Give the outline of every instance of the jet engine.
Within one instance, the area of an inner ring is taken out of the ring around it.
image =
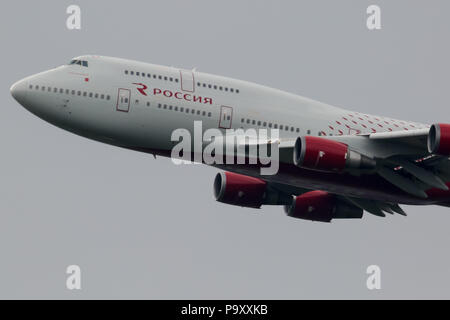
[[[345,218],[349,219],[354,218],[362,218],[363,213],[362,209],[339,200],[333,195],[324,191],[310,191],[294,198],[291,205],[287,205],[284,207],[287,215],[291,217],[308,220],[324,222],[329,222],[333,219],[338,218]]]
[[[296,166],[321,171],[342,171],[345,169],[371,169],[375,168],[376,164],[375,160],[350,149],[347,145],[341,142],[319,137],[307,136],[297,138],[293,152],[293,161]]]
[[[430,128],[427,141],[428,150],[430,153],[448,156],[450,155],[450,124],[433,124]]]
[[[283,205],[291,203],[291,196],[275,189],[269,186],[268,183],[260,179],[230,172],[221,172],[216,175],[214,182],[214,195],[217,201],[238,206],[254,208],[260,208],[262,204],[269,205]]]

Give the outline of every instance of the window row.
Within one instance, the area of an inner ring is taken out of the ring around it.
[[[222,86],[209,84],[198,82],[197,83],[197,87],[201,87],[206,88],[218,90],[222,91],[239,93],[239,89],[230,88]]]
[[[241,118],[241,123],[244,123],[259,126],[277,129],[286,131],[295,132],[299,133],[301,129],[296,127],[285,125],[269,122],[258,120]],[[307,134],[310,134],[311,130],[307,130]]]
[[[182,107],[158,103],[157,106],[158,109],[168,110],[172,111],[183,112],[187,114],[191,114],[201,116],[208,117],[212,117],[212,113],[195,109]],[[152,106],[151,105],[150,101],[147,101],[145,105],[148,107]],[[139,103],[139,99],[135,99],[135,104],[138,105]],[[128,98],[125,98],[124,102],[126,103],[128,102]]]
[[[38,90],[49,92],[71,95],[76,95],[86,97],[103,99],[110,100],[110,95],[103,94],[99,93],[87,92],[86,91],[74,90],[59,88],[49,86],[45,86],[33,85],[29,84],[29,89],[33,89]]]
[[[150,78],[179,83],[179,79],[175,77],[165,76],[143,72],[138,71],[124,70],[124,73],[127,75],[139,76],[145,78]],[[223,86],[217,85],[198,82],[197,83],[197,87],[201,87],[228,92],[237,93],[239,93],[239,89],[230,88]]]
[[[157,106],[158,109],[168,110],[172,111],[181,112],[188,114],[196,115],[206,117],[212,117],[212,113],[210,112],[198,110],[197,109],[181,107],[164,104],[158,103]],[[146,106],[150,106],[150,102],[147,102]]]
[[[162,80],[167,81],[179,83],[179,79],[174,77],[158,75],[156,74],[144,73],[146,72],[133,71],[125,70],[124,72],[127,76],[128,74],[133,75],[140,76],[146,78],[150,78]]]

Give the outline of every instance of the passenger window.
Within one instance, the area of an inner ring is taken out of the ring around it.
[[[248,119],[246,120],[247,124],[250,124],[250,119]]]
[[[186,113],[189,113],[190,109],[188,108],[186,108]]]
[[[69,89],[66,89],[65,92],[67,94],[69,94]]]
[[[173,82],[173,78],[171,77],[169,78],[170,82]]]
[[[178,107],[176,105],[174,108],[174,111],[178,111]]]
[[[203,83],[203,87],[206,87],[206,85],[207,84]]]
[[[191,111],[192,114],[195,114],[195,110],[193,108]]]
[[[128,70],[125,70],[125,74],[128,75]]]
[[[51,87],[48,87],[48,92],[51,92]]]
[[[263,126],[266,127],[267,125],[267,123],[265,122],[263,122]]]
[[[136,76],[139,76],[140,74],[140,72],[136,72]]]
[[[272,123],[270,123],[268,124],[269,128],[272,128]]]
[[[91,91],[89,94],[89,97],[93,98],[91,97],[93,97],[93,93]]]
[[[261,121],[258,121],[257,124],[259,126],[261,126]]]
[[[299,128],[296,128],[296,132],[298,133],[300,131]]]
[[[130,75],[134,75],[134,71],[130,71]]]
[[[83,96],[86,97],[87,96],[87,92],[83,92]]]
[[[77,93],[79,97],[81,95],[81,91],[79,91]]]
[[[73,95],[75,95],[75,90],[72,90],[71,93]]]
[[[157,77],[161,80],[162,80],[162,76],[160,75]]]
[[[101,94],[101,99],[104,99],[104,94]]]
[[[64,91],[61,87],[59,90],[59,94],[60,92],[62,94]]]
[[[82,64],[84,67],[88,67],[88,62],[86,61],[82,61]]]
[[[208,115],[208,117],[211,117],[211,112],[209,112]]]
[[[241,118],[241,123],[244,123],[245,120],[243,119],[245,118]]]
[[[200,115],[200,110],[197,110],[197,115]]]
[[[166,82],[168,80],[167,76],[165,76],[164,79]]]
[[[214,85],[214,89],[217,89],[217,85]]]
[[[178,78],[175,78],[175,82],[178,83]]]
[[[54,91],[54,93],[57,93],[58,90],[55,86]]]
[[[202,114],[204,116],[206,116],[206,111],[203,111]]]
[[[173,108],[171,104],[169,107],[169,110],[173,110],[171,109]]]
[[[236,93],[239,93],[239,89],[236,89]]]
[[[41,88],[43,92],[44,90],[45,92],[45,86],[44,86]]]
[[[95,93],[95,98],[98,98],[99,95],[97,94],[99,93]]]
[[[153,77],[155,80],[157,77],[157,75],[154,74]]]
[[[147,102],[146,105],[149,106],[150,106],[150,102]]]
[[[184,110],[184,108],[182,107],[180,107],[180,112],[183,112]]]
[[[277,129],[278,128],[278,124],[274,124],[274,128]]]
[[[232,88],[230,88],[230,92],[234,92],[234,89]]]

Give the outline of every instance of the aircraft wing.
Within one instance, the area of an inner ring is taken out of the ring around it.
[[[450,184],[445,183],[450,180],[450,163],[449,159],[450,149],[450,129],[445,125],[436,124],[428,128],[389,132],[384,132],[345,136],[328,136],[320,138],[342,143],[348,147],[346,156],[351,155],[351,151],[373,160],[372,167],[355,167],[346,169],[351,174],[358,175],[362,173],[377,175],[408,194],[424,199],[428,198],[427,190],[434,189],[448,191]],[[406,214],[396,203],[385,203],[369,199],[357,198],[340,196],[343,201],[379,216],[384,216],[384,212]],[[286,155],[286,150],[292,150],[295,164],[295,158],[305,141],[299,138],[292,148],[292,143],[285,142],[280,148]],[[334,150],[331,144],[328,150]],[[327,147],[323,147],[326,153]]]

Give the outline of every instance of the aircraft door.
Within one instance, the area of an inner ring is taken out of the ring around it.
[[[183,91],[190,92],[194,92],[195,90],[195,86],[194,75],[192,71],[190,70],[180,70],[181,90]]]
[[[131,93],[129,89],[119,88],[118,91],[117,101],[116,108],[117,111],[125,112],[129,112],[130,102],[130,95]]]
[[[228,106],[221,106],[220,117],[219,124],[219,128],[226,129],[230,129],[232,124],[233,108]]]

